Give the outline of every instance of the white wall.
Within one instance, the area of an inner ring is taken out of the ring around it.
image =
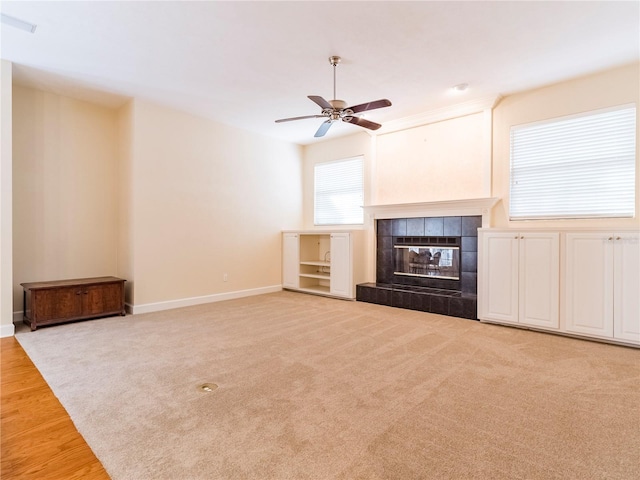
[[[22,310],[22,282],[117,275],[117,176],[117,117],[116,110],[14,84],[13,93],[13,185],[14,189],[13,220],[13,280],[14,310]]]
[[[0,337],[12,336],[14,332],[13,317],[13,270],[12,207],[13,203],[12,194],[12,111],[12,64],[5,60],[1,60],[0,69],[0,124],[1,128],[0,149]]]
[[[517,228],[521,226],[532,227],[587,227],[638,228],[640,224],[640,197],[638,185],[640,185],[640,163],[638,159],[638,144],[636,150],[636,218],[628,219],[558,220],[548,221],[508,221],[510,152],[509,147],[511,126],[635,102],[640,115],[640,63],[631,65],[525,92],[506,97],[494,108],[493,149],[493,196],[498,197],[502,200],[493,210],[492,226]],[[636,122],[640,132],[640,118]]]

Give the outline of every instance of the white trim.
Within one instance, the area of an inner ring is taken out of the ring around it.
[[[486,108],[483,113],[483,163],[484,166],[483,171],[483,194],[490,197],[492,190],[492,173],[493,167],[492,163],[493,155],[493,142],[492,138],[493,132],[493,110],[489,108]]]
[[[24,318],[23,311],[15,311],[17,312],[13,312],[13,323],[20,323],[22,322]]]
[[[9,325],[0,325],[0,338],[9,337],[14,336],[15,332],[15,327],[14,323]]]
[[[377,219],[410,218],[419,217],[460,216],[482,215],[482,227],[489,227],[491,209],[500,200],[495,197],[489,197],[485,198],[430,202],[397,204],[363,206],[365,212],[372,220]]]
[[[420,126],[465,116],[493,109],[502,98],[500,95],[493,95],[454,105],[431,110],[420,114],[385,122],[381,128],[375,131],[366,131],[373,136],[387,134]]]
[[[228,300],[251,296],[282,291],[282,285],[272,285],[274,286],[263,287],[252,289],[195,297],[173,300],[162,302],[152,303],[137,305],[131,305],[127,304],[127,310],[134,314],[138,314],[147,313],[165,310]]]

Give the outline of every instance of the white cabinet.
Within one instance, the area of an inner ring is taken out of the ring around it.
[[[355,280],[363,281],[356,268],[360,263],[354,260],[358,255],[363,256],[363,251],[354,253],[354,240],[359,239],[362,232],[337,232],[295,231],[297,232],[283,232],[283,288],[305,292],[351,299],[355,298]]]
[[[565,322],[565,331],[624,341],[640,343],[640,248],[639,235],[634,233],[617,233],[588,232],[566,234],[565,255],[565,283],[566,287]]]
[[[614,339],[629,340],[640,344],[640,234],[617,234],[613,237],[614,245],[614,274],[613,278],[614,288]]]
[[[554,332],[575,336],[592,338],[629,345],[640,345],[640,235],[638,231],[611,233],[604,231],[556,231],[479,229],[478,309],[480,320]]]
[[[554,329],[559,328],[559,234],[555,232],[521,232],[489,231],[480,229],[479,236],[481,257],[479,264],[479,319]]]
[[[296,233],[283,233],[283,254],[282,258],[283,262],[282,269],[282,282],[283,288],[299,288],[299,260],[300,256],[299,247],[299,235]]]
[[[352,241],[350,233],[332,233],[330,236],[330,250],[331,254],[330,277],[330,291],[331,295],[353,298],[352,263]]]

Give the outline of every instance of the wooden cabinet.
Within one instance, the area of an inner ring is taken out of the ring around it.
[[[566,237],[565,254],[565,282],[566,286],[565,329],[569,332],[640,343],[640,238],[639,234],[623,233],[584,232],[586,233],[568,233]]]
[[[21,284],[24,290],[23,297],[24,323],[30,326],[31,330],[35,330],[38,326],[55,324],[78,320],[114,315],[125,315],[124,294],[124,286],[125,280],[114,277],[91,278],[43,282],[25,283]]]
[[[479,318],[483,319],[555,329],[559,328],[559,234],[554,232],[506,232],[479,230],[479,237],[481,257],[479,264]]]
[[[362,256],[362,252],[354,253],[354,242],[360,244],[355,239],[360,237],[363,232],[336,232],[297,231],[283,233],[283,288],[305,292],[351,299],[355,298],[355,279],[362,276],[354,273],[354,268],[360,264],[355,261],[356,256]]]

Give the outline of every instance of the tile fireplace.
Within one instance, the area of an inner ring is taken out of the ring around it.
[[[356,300],[365,302],[447,315],[470,319],[477,319],[477,229],[482,226],[483,217],[479,215],[389,218],[375,220],[376,246],[376,282],[357,285]]]

